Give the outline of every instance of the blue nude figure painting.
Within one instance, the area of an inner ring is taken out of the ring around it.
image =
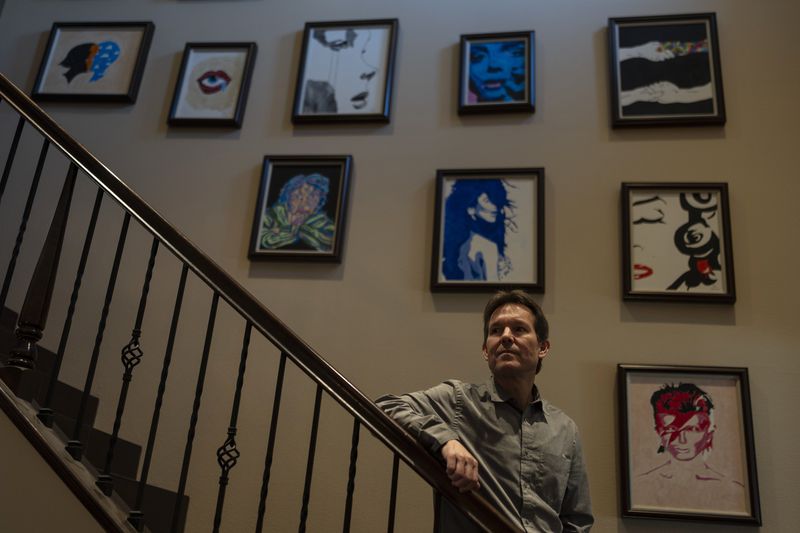
[[[445,179],[442,184],[442,203],[440,225],[441,231],[438,281],[443,284],[471,282],[482,283],[531,283],[537,279],[535,252],[536,248],[535,211],[537,190],[534,179],[509,177],[505,178],[469,178]]]

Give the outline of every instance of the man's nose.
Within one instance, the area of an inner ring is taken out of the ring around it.
[[[510,327],[506,327],[503,331],[501,338],[501,341],[506,342],[514,341],[513,340],[513,336],[512,331]]]
[[[688,441],[687,440],[686,435],[684,431],[679,431],[678,434],[678,439],[679,443],[684,444]]]

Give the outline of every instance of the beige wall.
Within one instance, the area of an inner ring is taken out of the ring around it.
[[[485,295],[433,295],[428,291],[435,169],[541,166],[546,169],[546,291],[539,299],[550,318],[553,348],[539,384],[545,396],[568,412],[582,428],[599,532],[656,532],[676,527],[671,524],[620,519],[615,375],[617,363],[726,365],[749,367],[765,532],[791,531],[800,518],[796,500],[800,461],[794,445],[800,434],[782,413],[800,404],[796,272],[800,266],[797,156],[800,82],[800,46],[795,29],[800,7],[796,1],[615,1],[505,2],[265,1],[211,2],[9,0],[0,20],[0,70],[24,88],[31,89],[52,21],[154,20],[156,30],[138,101],[134,106],[46,105],[47,111],[369,396],[423,388],[449,377],[481,381],[487,373],[480,357],[480,312]],[[622,302],[620,297],[619,190],[622,181],[724,181],[729,184],[738,300],[734,306]],[[703,11],[717,12],[728,122],[724,128],[609,129],[606,18]],[[383,126],[332,125],[294,128],[290,119],[302,27],[306,21],[378,18],[398,17],[400,30],[391,124]],[[251,263],[245,254],[264,154],[353,154],[354,170],[343,264]],[[254,40],[259,48],[243,129],[237,131],[166,128],[166,118],[185,41]],[[534,115],[458,117],[456,113],[457,46],[459,34],[535,29],[537,110]],[[190,481],[195,528],[212,515],[218,475],[212,453],[224,437],[242,327],[223,309],[213,352]],[[240,434],[243,459],[235,471],[225,515],[243,530],[252,528],[276,358],[261,347],[251,355],[240,422],[256,428]],[[340,520],[350,422],[326,397],[315,496],[328,482],[332,496],[312,498],[312,530],[323,531]],[[180,341],[165,410],[175,423],[159,432],[161,446],[182,452],[209,298],[200,290],[185,307],[199,338]],[[279,446],[278,487],[303,471],[312,388],[294,371],[290,374],[285,427],[292,441]],[[360,466],[356,526],[358,532],[382,529],[390,458],[369,438],[361,454],[377,466]],[[431,493],[402,470],[399,531],[426,531]],[[123,430],[123,435],[143,443],[160,363],[153,362],[134,379],[133,401],[145,407]],[[175,289],[165,282],[153,297],[145,329],[156,359],[161,357]],[[110,395],[101,408],[100,420],[110,428],[120,372],[111,353],[100,369],[96,391]],[[295,529],[300,488],[280,489],[285,516],[278,516],[274,531]],[[130,276],[114,298],[137,299],[145,258],[130,254],[126,263]],[[177,486],[178,460],[162,459],[155,479],[166,486]],[[99,306],[76,324],[76,335],[91,344]],[[133,303],[118,329],[108,333],[109,344],[124,343],[136,311]],[[57,302],[45,345],[56,346],[65,305]],[[90,268],[99,288],[86,290],[99,302],[108,272],[100,265]],[[100,232],[111,250],[119,218],[109,210],[111,223]],[[683,531],[743,531],[749,528],[685,525]],[[82,383],[83,369],[70,364],[64,379]],[[177,278],[175,261],[160,264],[164,278]],[[10,225],[3,225],[3,251],[13,239]],[[136,231],[130,238],[146,250],[148,238]],[[93,192],[84,187],[78,197],[90,202]],[[64,252],[74,265],[78,252]]]
[[[3,453],[8,459],[0,463],[0,514],[3,531],[11,532],[47,533],[54,530],[55,525],[63,525],[63,531],[100,532],[102,529],[79,501],[6,416],[0,412],[0,433],[3,445]]]

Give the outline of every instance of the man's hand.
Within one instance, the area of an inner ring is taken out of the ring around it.
[[[478,473],[478,462],[466,449],[458,440],[449,440],[441,449],[441,454],[446,462],[446,471],[453,485],[463,493],[480,488]]]

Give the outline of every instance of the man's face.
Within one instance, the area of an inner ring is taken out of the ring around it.
[[[682,461],[689,461],[710,447],[713,434],[713,430],[708,414],[700,412],[693,415],[681,424],[678,417],[673,414],[657,414],[656,419],[656,429],[661,439],[662,446],[676,459]]]
[[[305,221],[316,209],[320,202],[321,196],[320,191],[311,185],[305,183],[290,193],[289,200],[289,214],[292,224],[298,225]]]
[[[483,355],[492,373],[497,377],[521,377],[527,374],[534,376],[540,359],[545,357],[549,349],[549,342],[545,341],[540,343],[534,329],[534,317],[531,311],[525,306],[511,303],[502,306],[495,310],[489,321],[488,328],[488,334],[483,347]]]

